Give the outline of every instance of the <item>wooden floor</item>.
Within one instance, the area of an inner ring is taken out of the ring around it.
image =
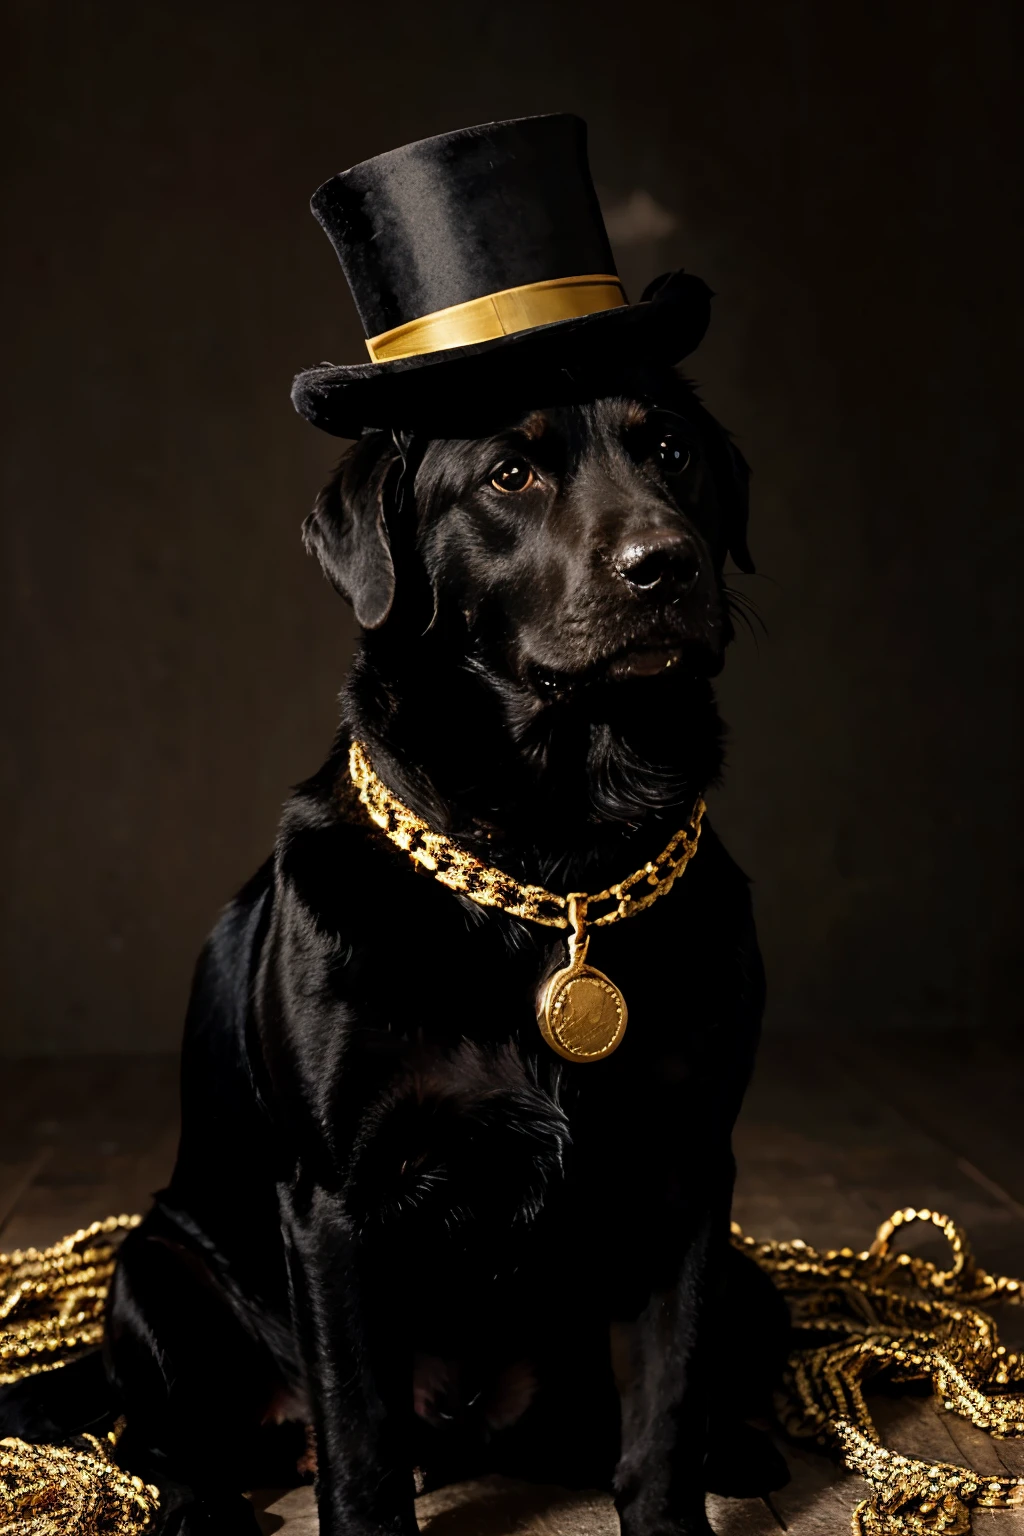
[[[1024,1276],[1024,1137],[1021,1133],[1024,1054],[988,1038],[907,1034],[826,1045],[812,1036],[768,1037],[736,1137],[740,1175],[734,1214],[747,1232],[760,1237],[802,1237],[813,1245],[867,1245],[879,1221],[897,1207],[924,1204],[951,1214],[965,1225],[986,1268]],[[150,1192],[166,1180],[176,1139],[177,1066],[171,1058],[119,1058],[0,1063],[0,1250],[44,1245],[100,1215],[145,1209]],[[613,1536],[618,1524],[606,1501],[569,1499],[559,1492],[486,1484],[421,1500],[421,1524],[436,1536]],[[774,1536],[781,1526],[797,1536],[842,1536],[863,1486],[814,1452],[786,1447],[794,1482],[775,1498],[775,1515],[759,1502],[712,1500],[712,1521],[719,1536]],[[921,1402],[895,1406],[894,1441],[933,1457],[969,1463],[981,1472],[1024,1471],[1024,1445],[995,1442]],[[290,1536],[315,1536],[315,1518],[308,1489],[258,1497],[264,1529]],[[975,1536],[1024,1536],[1024,1511],[976,1513]]]

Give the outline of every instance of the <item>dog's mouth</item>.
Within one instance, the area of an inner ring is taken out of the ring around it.
[[[666,642],[660,644],[634,645],[626,648],[610,657],[603,665],[604,674],[611,680],[628,680],[634,678],[649,678],[658,676],[681,664],[684,652],[683,644]]]
[[[660,678],[665,675],[706,679],[716,676],[721,670],[724,659],[723,635],[714,632],[703,635],[641,635],[631,637],[626,644],[604,656],[589,670],[592,680],[617,685],[635,680]]]
[[[562,698],[575,695],[578,690],[610,685],[617,687],[634,680],[649,680],[669,676],[709,679],[720,673],[724,658],[720,649],[696,640],[662,640],[634,641],[599,659],[580,671],[557,671],[536,663],[530,665],[528,671],[529,680],[542,698]]]

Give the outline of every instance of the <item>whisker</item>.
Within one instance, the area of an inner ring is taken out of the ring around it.
[[[732,605],[727,602],[727,611],[734,623],[743,625],[747,630],[753,641],[756,653],[760,654],[760,643],[761,635],[754,627],[751,616],[740,605]],[[764,627],[758,616],[758,621],[763,632]]]
[[[752,612],[759,613],[758,605],[751,599],[749,595],[737,589],[726,587],[725,590],[727,596],[737,603],[747,608]]]
[[[733,616],[737,622],[742,623],[750,635],[754,643],[755,650],[759,651],[759,635],[754,629],[748,617],[742,611],[738,611]]]
[[[742,593],[731,587],[725,586],[724,593],[727,609],[734,618],[742,618],[753,634],[750,622],[752,619],[757,624],[762,634],[767,638],[768,628],[757,606],[746,594]]]

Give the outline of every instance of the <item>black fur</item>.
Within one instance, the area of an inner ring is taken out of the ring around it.
[[[672,892],[639,918],[595,932],[590,957],[624,989],[631,1020],[619,1052],[601,1064],[567,1065],[545,1047],[534,1019],[537,988],[564,954],[564,935],[469,903],[422,874],[343,802],[348,742],[355,734],[401,799],[492,863],[560,890],[597,889],[657,854],[720,769],[722,744],[712,685],[732,631],[722,572],[727,552],[746,570],[746,468],[724,433],[673,374],[622,376],[618,394],[445,440],[370,433],[349,454],[306,524],[306,541],[367,629],[345,691],[342,729],[328,762],[286,805],[275,854],[223,915],[199,962],[183,1050],[183,1135],[172,1184],[122,1250],[108,1316],[107,1355],[117,1406],[127,1414],[126,1462],[194,1491],[173,1519],[190,1531],[220,1528],[230,1491],[267,1480],[268,1457],[295,1458],[295,1424],[315,1425],[323,1536],[413,1536],[413,1467],[432,1483],[488,1468],[557,1482],[613,1485],[625,1536],[706,1534],[705,1487],[758,1491],[785,1480],[776,1452],[740,1420],[764,1408],[785,1332],[773,1291],[729,1246],[733,1124],[752,1065],[764,988],[746,880],[706,824],[697,858]],[[492,473],[516,462],[522,491],[495,490]]]

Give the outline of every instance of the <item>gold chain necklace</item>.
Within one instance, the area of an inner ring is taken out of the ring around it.
[[[372,822],[400,849],[443,884],[480,904],[550,927],[569,930],[568,965],[556,971],[544,987],[538,1003],[538,1023],[545,1042],[561,1056],[573,1062],[597,1061],[611,1054],[622,1040],[628,1017],[624,995],[606,975],[585,963],[590,941],[589,928],[603,927],[642,912],[670,890],[697,850],[705,804],[699,798],[687,824],[677,832],[657,858],[598,893],[573,892],[563,896],[541,886],[523,883],[497,868],[485,864],[452,839],[436,831],[397,798],[376,775],[363,744],[353,740],[349,756],[349,775]],[[607,909],[593,916],[593,907],[608,904]],[[643,882],[649,889],[633,892]]]

